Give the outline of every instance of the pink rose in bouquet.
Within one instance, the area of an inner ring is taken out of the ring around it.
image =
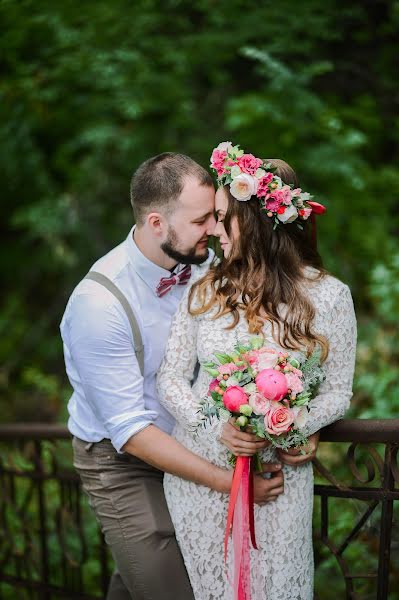
[[[255,382],[258,389],[267,399],[277,401],[283,400],[288,391],[287,379],[284,374],[274,369],[263,369],[257,376]]]
[[[284,406],[278,403],[273,403],[264,418],[265,426],[265,430],[269,433],[273,435],[280,435],[289,431],[290,431],[295,418],[295,416],[291,409]]]
[[[294,372],[289,372],[284,374],[287,382],[288,388],[289,389],[290,389],[292,393],[297,394],[298,394],[303,391],[303,384],[299,376]]]
[[[267,369],[273,369],[277,365],[279,357],[279,353],[275,350],[271,348],[261,348],[258,352],[257,366],[259,371]]]
[[[213,391],[215,391],[215,389],[219,387],[219,380],[217,379],[213,379],[209,385],[208,391],[209,393]]]
[[[248,400],[248,397],[241,387],[237,386],[232,386],[227,388],[223,396],[223,403],[227,410],[238,413],[241,405],[247,404]]]
[[[260,392],[255,392],[249,395],[248,403],[251,407],[255,415],[265,415],[268,411],[270,407],[271,401],[266,399]]]
[[[239,367],[234,363],[232,362],[221,365],[218,369],[219,373],[222,375],[230,375],[234,372],[239,371]]]

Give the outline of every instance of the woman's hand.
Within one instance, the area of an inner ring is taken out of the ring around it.
[[[320,432],[317,432],[309,436],[307,445],[303,447],[306,454],[301,454],[301,449],[297,449],[293,448],[286,451],[279,449],[277,451],[279,460],[284,463],[291,466],[299,466],[307,463],[311,461],[315,458],[317,450],[319,439]]]
[[[233,416],[223,427],[220,439],[224,445],[226,445],[230,452],[236,456],[251,456],[262,450],[269,445],[268,441],[257,436],[255,434],[241,431],[235,424],[235,419]]]

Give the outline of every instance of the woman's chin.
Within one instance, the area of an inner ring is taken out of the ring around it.
[[[228,257],[230,251],[228,247],[221,246],[222,254],[223,252],[223,257],[226,258]]]

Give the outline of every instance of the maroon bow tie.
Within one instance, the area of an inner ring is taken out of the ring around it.
[[[159,283],[156,289],[156,293],[158,297],[162,297],[170,291],[174,285],[186,285],[191,277],[191,266],[187,264],[180,272],[175,274],[170,277],[165,277],[161,278]]]

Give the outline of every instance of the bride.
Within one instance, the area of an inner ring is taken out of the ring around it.
[[[215,201],[217,223],[214,234],[219,238],[224,258],[211,266],[207,274],[193,284],[186,294],[175,317],[158,381],[160,400],[176,419],[174,436],[189,449],[221,467],[228,468],[228,450],[223,443],[226,424],[219,421],[196,432],[198,403],[207,393],[211,378],[201,366],[196,382],[191,384],[197,360],[201,365],[211,359],[215,351],[231,353],[237,341],[251,334],[263,335],[266,345],[285,351],[310,353],[316,348],[320,349],[326,378],[312,402],[301,431],[308,436],[343,416],[349,405],[355,360],[356,336],[356,320],[349,288],[324,270],[315,246],[313,213],[320,207],[298,188],[296,175],[289,165],[279,160],[263,161],[225,142],[213,151],[211,165],[217,173],[219,186]],[[313,600],[313,559],[312,538],[313,472],[311,463],[294,466],[284,461],[284,492],[274,501],[255,508],[255,525],[258,550],[251,549],[251,597],[256,600]],[[228,502],[228,496],[166,473],[164,483],[167,501],[196,600],[225,600],[233,598],[233,591],[225,572],[223,542]],[[276,462],[276,451],[270,446],[262,451],[262,462]],[[231,570],[232,558],[229,550],[228,566]]]

